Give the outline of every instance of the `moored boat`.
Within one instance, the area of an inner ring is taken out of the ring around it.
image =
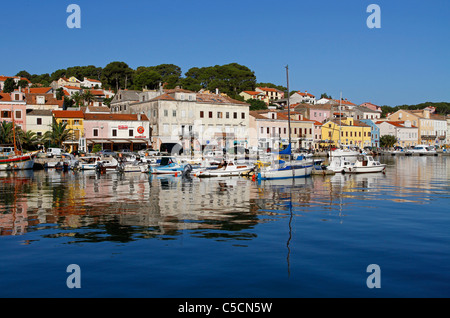
[[[357,158],[355,162],[348,165],[344,166],[344,172],[347,173],[365,173],[382,172],[386,169],[386,164],[383,164],[376,160],[374,160],[372,156],[366,156],[368,155],[361,157]]]
[[[224,164],[220,165],[215,169],[207,169],[201,170],[195,174],[197,176],[201,178],[220,177],[226,177],[239,176],[250,171],[254,169],[254,165],[242,164],[236,164],[233,162],[225,162]]]

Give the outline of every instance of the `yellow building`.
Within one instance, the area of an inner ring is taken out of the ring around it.
[[[80,142],[84,135],[84,115],[83,111],[57,110],[52,111],[54,119],[55,119],[56,123],[67,123],[66,128],[71,130],[73,134],[73,138],[64,142],[64,146],[69,149],[66,149],[70,152],[77,150],[79,146]]]
[[[367,146],[371,146],[372,141],[371,138],[371,127],[362,122],[358,120],[354,120],[351,116],[346,118],[336,119],[327,122],[322,125],[322,139],[328,141],[329,145],[333,145],[337,147],[341,146],[358,146],[359,148],[363,148]],[[323,144],[322,146],[328,146]]]

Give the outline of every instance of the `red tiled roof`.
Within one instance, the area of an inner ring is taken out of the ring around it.
[[[70,89],[82,90],[82,88],[74,86],[63,86],[63,88]]]
[[[84,116],[85,120],[105,120],[109,121],[113,120],[122,121],[138,121],[138,114],[109,114],[89,113],[85,113]],[[141,118],[140,121],[148,121],[148,118],[145,114],[141,114]]]
[[[0,93],[0,101],[11,101],[11,94],[9,93]]]
[[[278,92],[282,92],[279,90],[274,88],[262,87],[257,87],[257,88],[262,90],[265,91]]]
[[[29,91],[30,93],[37,94],[44,94],[48,92],[53,88],[51,87],[36,87],[34,88],[30,88]]]
[[[55,118],[84,118],[84,114],[83,111],[79,110],[54,110],[52,111]]]

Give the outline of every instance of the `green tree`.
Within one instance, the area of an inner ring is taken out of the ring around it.
[[[16,76],[27,78],[29,81],[31,78],[31,74],[24,70],[21,71],[16,74]]]
[[[62,100],[64,97],[64,89],[61,87],[57,89],[56,92],[56,99],[58,100]]]
[[[75,104],[76,106],[80,106],[84,98],[83,97],[82,93],[79,93],[78,91],[74,93],[71,97],[71,98]]]
[[[10,93],[14,91],[17,87],[15,82],[13,78],[7,78],[4,83],[3,92],[6,93]]]
[[[54,120],[53,121],[51,125],[50,124],[51,130],[45,132],[43,136],[43,141],[47,144],[62,148],[64,141],[72,139],[73,135],[72,130],[67,128],[67,123],[59,122],[59,123]]]
[[[116,92],[121,88],[126,88],[131,86],[132,76],[134,72],[125,62],[115,61],[105,66],[103,70],[102,75],[103,81],[112,87],[114,87]]]
[[[383,147],[389,148],[394,146],[397,142],[398,141],[396,137],[392,135],[384,135],[380,137],[380,146]]]
[[[150,67],[144,67],[142,66],[137,68],[133,76],[133,81],[134,85],[133,85],[135,89],[141,90],[146,87],[148,89],[155,89],[159,87],[159,84],[162,80],[162,76],[158,72],[154,70]]]
[[[260,100],[254,99],[249,99],[245,101],[246,103],[250,104],[250,109],[251,111],[255,110],[259,110],[268,109],[266,103]]]
[[[23,149],[30,150],[36,150],[37,148],[37,144],[41,142],[39,138],[35,132],[29,130],[25,132],[24,131],[20,129],[18,132],[18,138],[21,145]]]
[[[331,95],[327,95],[326,93],[322,93],[320,97],[321,98],[332,99]]]
[[[84,90],[82,94],[81,95],[82,99],[85,103],[85,104],[89,105],[94,99],[94,96],[90,90]]]
[[[2,121],[0,124],[0,144],[12,144],[13,142],[13,126],[12,122],[10,122]]]

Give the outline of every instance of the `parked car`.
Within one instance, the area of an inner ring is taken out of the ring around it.
[[[48,157],[51,158],[49,157],[60,156],[62,154],[63,150],[60,148],[48,148],[46,153],[47,157]]]

